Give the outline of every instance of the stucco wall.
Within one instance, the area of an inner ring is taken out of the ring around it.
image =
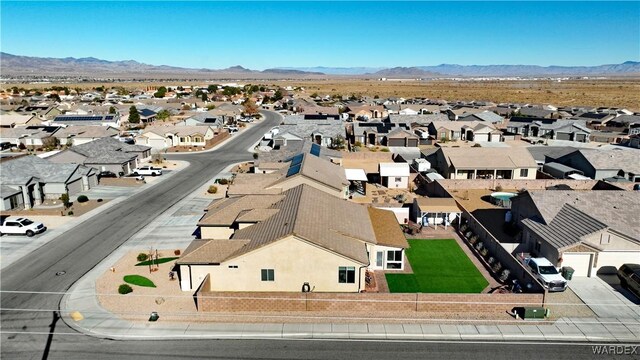
[[[234,229],[229,227],[215,226],[200,226],[201,235],[201,239],[228,239],[234,234]]]
[[[313,292],[357,292],[365,287],[362,265],[304,241],[289,237],[265,246],[242,256],[223,263],[218,266],[192,266],[191,269],[195,287],[209,273],[211,288],[202,290],[209,291],[252,291],[300,292],[303,284],[308,282]],[[338,283],[338,271],[340,266],[354,267],[356,272],[354,284]],[[261,281],[261,269],[274,269],[274,281]],[[361,250],[365,251],[364,243]],[[228,266],[238,266],[232,269]]]

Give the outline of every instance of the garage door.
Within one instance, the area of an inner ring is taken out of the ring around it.
[[[405,141],[404,138],[399,139],[395,139],[392,138],[388,139],[388,146],[395,146],[402,147],[405,145]]]
[[[571,134],[569,133],[557,133],[556,138],[558,140],[571,140]]]
[[[163,139],[148,139],[148,146],[149,146],[156,149],[162,149],[166,147],[165,140]]]
[[[591,269],[592,259],[593,253],[563,253],[563,259],[562,266],[566,266],[571,267],[575,270],[573,276],[591,276]]]
[[[71,196],[83,191],[82,178],[80,178],[75,181],[68,184],[67,183],[68,192],[69,196]]]

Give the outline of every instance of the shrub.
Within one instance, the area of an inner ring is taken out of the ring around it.
[[[362,147],[362,143],[360,141],[356,141],[354,144],[355,147]]]
[[[67,215],[71,216],[75,214],[74,213],[73,211],[69,211]]]
[[[89,201],[89,198],[85,195],[81,195],[77,197],[77,200],[79,203],[83,203]]]
[[[181,250],[177,249],[174,251],[174,255],[180,255],[181,254]]]
[[[499,185],[498,186],[497,185],[495,189],[496,191],[497,192],[501,192],[503,191],[503,187]]]
[[[223,185],[227,185],[229,183],[228,179],[224,178],[220,179],[219,180],[219,184]]]
[[[127,294],[132,292],[133,291],[132,287],[126,284],[121,284],[118,288],[119,295],[120,294]]]
[[[389,152],[391,151],[387,148],[383,148],[379,151],[384,152]]]
[[[22,144],[24,143],[19,143],[18,147],[20,150],[24,150],[26,149],[26,145]]]
[[[137,256],[137,260],[140,261],[146,261],[148,259],[148,255],[145,253],[139,253]]]
[[[253,155],[253,159],[258,159],[259,156],[258,153],[254,153]]]
[[[471,147],[477,147],[475,148],[480,147],[481,147],[481,145],[476,143],[477,144],[475,144]]]
[[[66,193],[65,193],[60,196],[59,200],[61,200],[63,204],[65,209],[69,208],[71,205],[69,197],[70,196]]]
[[[210,194],[216,194],[218,190],[218,188],[216,186],[213,185],[209,186],[209,187],[207,191]]]
[[[100,198],[96,200],[98,203],[103,202],[103,200],[104,199]]]

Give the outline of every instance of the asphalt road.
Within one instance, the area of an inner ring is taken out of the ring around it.
[[[1,306],[0,358],[5,359],[150,359],[207,358],[230,359],[387,359],[401,357],[405,359],[500,359],[531,358],[540,359],[575,358],[586,359],[594,357],[590,346],[519,344],[398,342],[262,340],[224,341],[201,340],[151,341],[119,341],[95,338],[77,333],[56,317],[54,312],[15,311],[21,309],[58,309],[61,295],[4,293],[4,291],[64,292],[77,280],[157,216],[210,179],[229,164],[252,159],[246,149],[252,145],[271,127],[278,124],[280,118],[269,112],[267,118],[249,131],[242,133],[219,150],[207,153],[170,156],[191,161],[191,166],[162,182],[81,224],[71,231],[62,235],[0,272]],[[65,275],[57,276],[58,271],[66,271]]]

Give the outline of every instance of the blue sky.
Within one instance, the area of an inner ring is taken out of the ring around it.
[[[1,0],[0,50],[11,54],[50,57],[93,57],[109,60],[135,60],[146,63],[201,68],[222,68],[239,64],[252,69],[291,66],[368,66],[377,67],[435,65],[443,63],[473,64],[595,65],[640,60],[640,2],[368,2],[114,2],[9,2]]]

